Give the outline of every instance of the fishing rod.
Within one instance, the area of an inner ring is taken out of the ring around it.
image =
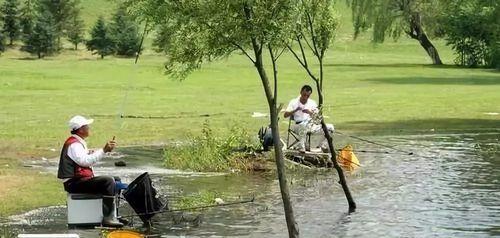
[[[355,139],[372,144],[380,146],[391,149],[395,151],[401,152],[406,154],[407,155],[414,155],[414,152],[404,150],[394,147],[396,146],[388,145],[376,142],[366,139],[351,135],[346,134],[335,130],[334,132],[338,134],[342,135]]]
[[[367,150],[363,150],[359,149],[359,150],[346,150],[348,151],[350,151],[358,153],[371,153],[388,154],[396,154],[407,155],[407,153],[397,153],[386,151]],[[337,151],[341,152],[342,150],[347,151],[344,149],[337,149]]]
[[[124,218],[140,216],[158,214],[165,213],[169,213],[185,211],[197,210],[202,209],[218,207],[228,206],[241,204],[252,203],[255,201],[255,197],[252,197],[251,199],[226,203],[210,205],[208,205],[193,207],[184,208],[171,210],[162,210],[153,212],[133,214],[134,215],[121,216]]]
[[[119,124],[118,130],[121,130],[122,126],[124,110],[125,109],[125,105],[128,99],[129,90],[131,85],[131,79],[132,77],[133,76],[129,75],[127,86],[125,90],[125,94],[123,98],[122,102],[119,108],[117,109],[119,110],[115,120],[116,120],[116,127]],[[144,28],[138,48],[136,52],[136,56],[134,62],[134,72],[138,71],[137,70],[137,64],[141,53],[144,40],[149,30],[148,27],[149,19],[146,19]],[[134,74],[137,75],[137,73]]]

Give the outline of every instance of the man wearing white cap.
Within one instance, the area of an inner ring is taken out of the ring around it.
[[[67,192],[72,193],[80,193],[103,194],[104,212],[103,225],[110,226],[124,226],[117,219],[116,214],[115,193],[115,181],[113,177],[105,176],[94,176],[92,166],[105,156],[105,153],[110,152],[116,147],[116,143],[114,139],[106,143],[104,147],[95,151],[89,151],[85,140],[90,134],[90,130],[89,126],[93,121],[93,119],[87,119],[82,116],[75,116],[69,120],[69,126],[72,134],[65,142],[61,152],[58,171],[58,178],[64,179],[64,187]]]

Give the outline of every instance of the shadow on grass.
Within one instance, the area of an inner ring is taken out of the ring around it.
[[[14,58],[15,60],[28,61],[32,61],[39,60],[39,58],[37,57],[31,57],[27,56],[29,57],[22,57]]]
[[[500,84],[500,74],[496,75],[472,75],[469,77],[397,77],[379,78],[375,78],[365,79],[365,81],[370,81],[378,83],[389,84],[426,84],[449,85],[495,85]]]
[[[355,121],[341,124],[338,126],[339,130],[353,131],[365,134],[389,135],[394,134],[423,134],[446,133],[472,133],[476,132],[481,133],[496,132],[500,132],[500,119],[497,115],[495,118],[489,119],[471,119],[449,118],[424,119],[416,120],[405,120],[390,122]]]
[[[449,68],[464,69],[455,65],[443,65],[421,64],[400,63],[382,64],[348,64],[338,63],[334,63],[332,64],[324,64],[325,67],[366,67],[371,68],[369,67],[378,68],[423,68],[421,67],[430,68]]]

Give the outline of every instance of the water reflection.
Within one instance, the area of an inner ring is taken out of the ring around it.
[[[373,137],[369,139],[396,145],[402,149],[415,152],[418,156],[376,153],[359,153],[358,157],[363,165],[360,171],[348,176],[348,181],[358,206],[357,212],[346,215],[347,203],[334,171],[304,172],[290,174],[293,204],[302,237],[487,237],[500,235],[500,168],[499,133],[484,134],[411,136],[399,137]],[[177,197],[194,194],[201,190],[216,191],[231,195],[227,198],[235,200],[256,196],[256,203],[192,212],[186,216],[203,214],[203,222],[198,225],[173,221],[174,214],[157,215],[154,233],[167,237],[176,236],[236,236],[259,237],[283,237],[287,235],[280,194],[276,177],[268,174],[246,175],[224,175],[206,176],[202,174],[188,174],[161,170],[151,176],[162,193],[170,195],[174,204]],[[37,212],[23,218],[30,217],[32,226],[13,223],[10,227],[26,231],[45,232],[68,232],[65,226],[65,209],[59,207]],[[137,160],[131,159],[131,165],[140,166],[142,157],[155,157],[153,165],[160,163],[157,153],[135,154]],[[130,180],[143,171],[127,170],[121,175]],[[75,231],[85,237],[98,237],[98,231]],[[381,149],[367,144],[354,143],[361,149],[376,151]]]

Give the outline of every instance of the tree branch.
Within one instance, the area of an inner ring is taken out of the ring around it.
[[[238,44],[232,41],[229,42],[232,44],[240,50],[253,64],[255,64],[255,60],[251,57],[245,49]]]
[[[282,54],[283,54],[286,49],[287,49],[288,45],[284,47],[283,48],[279,54],[275,57],[276,62]]]
[[[301,53],[304,61],[302,61],[296,52],[289,46],[287,46],[297,60],[300,64],[306,71],[311,78],[311,79],[317,83],[319,83],[319,81],[318,79],[313,73],[310,69],[307,63],[306,57],[305,56],[305,52],[303,49],[302,44],[300,40],[300,38],[297,38],[301,49]]]
[[[316,36],[314,31],[313,22],[313,21],[308,11],[306,9],[306,14],[308,21],[309,30],[311,35],[312,44],[314,48],[312,49],[314,54],[319,56],[318,48],[317,47]]]

